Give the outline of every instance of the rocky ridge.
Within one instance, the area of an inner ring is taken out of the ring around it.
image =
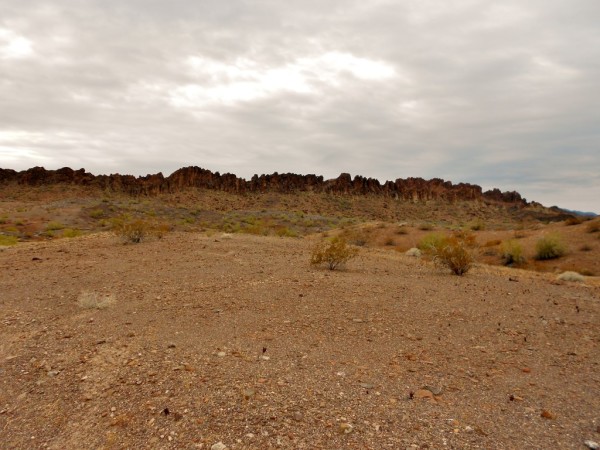
[[[109,175],[94,175],[82,169],[76,170],[67,167],[56,170],[47,170],[42,167],[36,167],[20,172],[10,169],[0,169],[0,184],[16,183],[21,185],[36,186],[63,184],[87,186],[139,196],[153,196],[165,193],[175,193],[191,188],[213,189],[236,194],[277,192],[282,193],[307,192],[347,195],[373,195],[390,197],[410,201],[445,200],[450,202],[461,201],[492,201],[521,206],[530,205],[518,192],[502,192],[498,189],[489,190],[484,192],[480,186],[467,183],[454,184],[439,178],[427,180],[420,178],[399,178],[394,181],[387,181],[382,184],[379,180],[356,175],[353,179],[350,174],[342,173],[338,178],[325,180],[323,176],[274,173],[266,175],[254,175],[249,181],[229,173],[222,174],[195,166],[190,166],[178,170],[167,177],[160,173],[137,177],[130,175],[113,174]]]

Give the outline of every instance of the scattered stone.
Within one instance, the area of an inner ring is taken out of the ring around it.
[[[221,358],[226,356],[226,352],[222,351],[221,351],[217,353],[217,356]]]
[[[260,359],[267,361],[270,360],[270,357],[266,355],[261,355]]]
[[[415,391],[413,395],[414,398],[419,399],[428,399],[435,400],[434,395],[430,390],[426,389],[420,389],[416,391]]]
[[[572,271],[566,271],[559,275],[558,274],[557,280],[564,281],[581,282],[585,281],[585,277],[582,275],[576,272]]]
[[[600,444],[597,443],[597,442],[589,440],[587,440],[583,443],[591,450],[599,450],[600,448]]]
[[[421,257],[422,255],[422,253],[420,249],[416,248],[411,248],[405,252],[405,255],[413,257]]]
[[[353,427],[350,423],[344,422],[339,425],[339,432],[342,434],[348,434],[352,432],[353,431]]]
[[[426,385],[421,389],[430,391],[434,396],[437,396],[442,395],[443,391],[443,388],[441,387],[432,386],[428,385]]]
[[[522,372],[525,373],[531,373],[531,369],[528,367],[526,367],[522,369]]]
[[[552,411],[546,410],[542,410],[541,415],[541,417],[547,419],[551,420],[556,419],[556,413],[555,415]]]
[[[167,348],[176,348],[176,344],[174,343],[169,343],[167,346]]]
[[[217,442],[219,443],[216,443],[211,446],[211,450],[226,450],[227,448],[227,446],[221,442]]]
[[[370,389],[374,389],[375,386],[373,384],[369,383],[360,383],[360,385],[362,388],[370,390]]]
[[[293,413],[293,419],[296,421],[301,421],[303,418],[303,414],[301,412],[297,411]]]
[[[247,389],[243,389],[242,393],[244,400],[248,401],[249,400],[255,396],[256,392],[254,389],[250,388],[245,388]]]
[[[362,323],[364,322],[363,319],[358,318],[354,318],[353,321],[353,322],[358,323]]]

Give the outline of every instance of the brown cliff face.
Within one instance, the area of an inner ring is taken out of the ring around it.
[[[427,180],[420,178],[410,178],[387,181],[382,184],[376,179],[359,176],[352,177],[346,173],[342,173],[338,178],[326,180],[321,176],[313,175],[284,174],[254,175],[249,181],[230,173],[222,174],[194,166],[179,169],[166,178],[161,173],[140,177],[116,174],[96,176],[81,169],[75,171],[69,168],[50,170],[38,167],[19,172],[9,169],[0,169],[0,184],[14,183],[32,186],[63,184],[90,186],[137,196],[153,196],[163,193],[175,193],[191,188],[213,189],[236,194],[276,192],[281,193],[308,192],[344,195],[370,195],[385,196],[403,200],[421,202],[431,200],[445,200],[449,202],[483,200],[526,206],[527,202],[516,192],[505,192],[495,189],[483,193],[480,186],[466,183],[455,184],[438,178]]]

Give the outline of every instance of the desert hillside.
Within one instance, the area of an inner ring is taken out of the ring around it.
[[[0,365],[3,386],[0,392],[0,424],[4,448],[211,448],[220,442],[232,449],[299,448],[478,448],[495,449],[584,448],[584,441],[599,440],[600,287],[592,278],[583,284],[557,281],[553,275],[478,265],[465,277],[455,277],[425,261],[387,250],[363,248],[344,270],[331,271],[307,264],[314,239],[283,238],[234,234],[174,233],[136,245],[125,245],[109,232],[79,238],[20,244],[0,251],[1,314]]]

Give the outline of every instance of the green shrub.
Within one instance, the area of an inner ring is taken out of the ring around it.
[[[566,249],[560,238],[557,234],[550,234],[539,239],[536,244],[536,253],[535,258],[538,260],[546,260],[558,258],[564,255],[566,251]]]
[[[313,265],[326,264],[330,270],[334,270],[341,265],[343,265],[358,254],[358,249],[350,246],[344,238],[338,236],[333,238],[330,240],[321,241],[313,248],[310,259],[310,264]]]
[[[517,265],[523,263],[525,259],[523,255],[523,248],[520,242],[515,239],[510,239],[502,243],[501,252],[502,250],[502,259],[505,265],[509,266],[512,265]]]

